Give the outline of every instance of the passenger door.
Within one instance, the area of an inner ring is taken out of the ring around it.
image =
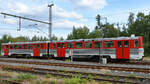
[[[116,59],[129,59],[129,52],[130,54],[129,50],[130,52],[129,45],[129,40],[123,40],[125,41],[118,40],[117,42],[116,55],[117,56]]]
[[[39,44],[33,44],[33,56],[40,56],[40,51]]]
[[[65,43],[57,43],[57,57],[65,57]]]
[[[5,45],[4,48],[4,56],[8,56],[9,54],[9,49],[8,45]]]
[[[122,59],[123,57],[123,41],[119,40],[117,42],[116,55],[116,59]]]
[[[123,58],[125,59],[129,59],[130,50],[129,41],[130,40],[124,40],[126,41],[122,41],[124,42],[123,45]]]

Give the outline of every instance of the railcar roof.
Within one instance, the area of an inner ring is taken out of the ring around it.
[[[134,37],[123,37],[109,38],[101,38],[87,39],[80,39],[70,40],[56,41],[41,41],[27,42],[18,42],[10,43],[12,42],[6,43],[2,43],[3,45],[12,44],[26,44],[39,43],[44,43],[55,42],[53,43],[58,42],[73,42],[84,41],[82,40],[87,41],[91,41],[95,40],[93,41],[104,40],[109,40],[107,41],[112,40],[128,40],[137,39],[140,37],[138,36]]]

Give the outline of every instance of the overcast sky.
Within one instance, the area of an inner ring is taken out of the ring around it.
[[[122,23],[126,23],[129,15],[129,12],[133,12],[135,13],[139,12],[143,12],[147,15],[150,9],[150,0],[0,0],[1,5],[0,6],[0,12],[4,12],[12,14],[14,14],[27,17],[44,21],[48,21],[48,9],[47,5],[51,3],[54,3],[53,12],[53,26],[52,33],[58,37],[62,37],[66,38],[68,34],[72,31],[73,26],[80,27],[85,26],[89,27],[91,32],[96,24],[95,18],[98,13],[104,17],[107,17],[109,23],[118,23],[116,22]],[[18,19],[16,18],[6,16],[5,19],[3,15],[0,15],[0,37],[2,37],[2,35],[6,34],[10,35],[14,37],[21,36],[27,36],[31,37],[35,35],[40,36],[48,36],[48,25],[43,24],[25,20],[22,20],[22,27],[21,31],[17,31],[18,27]],[[30,25],[35,25],[33,24],[38,24],[38,26],[32,26]]]

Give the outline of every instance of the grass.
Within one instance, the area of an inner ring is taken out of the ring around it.
[[[136,77],[136,74],[129,74],[130,77]]]
[[[64,79],[64,84],[86,84],[87,82],[87,80],[86,79],[82,79],[75,77],[73,78],[68,78]]]
[[[51,78],[52,76],[51,75],[47,73],[45,76],[45,78]]]
[[[79,74],[72,78],[68,78],[56,77],[51,76],[53,75],[47,74],[42,76],[40,75],[34,75],[27,73],[19,73],[10,71],[6,71],[0,70],[0,75],[4,75],[5,76],[10,75],[14,78],[12,78],[8,80],[19,82],[22,84],[103,84],[98,82],[99,81],[91,81],[93,77],[94,76],[88,75],[88,79],[83,79],[81,74]],[[5,82],[0,81],[0,84],[5,84]],[[108,84],[110,83],[105,83]]]
[[[22,74],[22,73],[18,75],[17,78],[13,79],[14,81],[21,82],[26,81],[24,80],[29,81],[37,78],[36,77],[36,76],[28,73],[26,74]]]

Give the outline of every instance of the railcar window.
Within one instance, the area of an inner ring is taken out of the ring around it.
[[[40,47],[38,43],[37,46],[38,49]]]
[[[4,45],[3,44],[2,49],[4,49]]]
[[[44,48],[44,44],[41,44],[41,48]]]
[[[139,41],[137,40],[134,41],[134,46],[137,47],[139,47]]]
[[[54,42],[53,44],[53,48],[56,48],[56,44]]]
[[[29,44],[29,49],[32,49],[32,44]]]
[[[129,47],[129,41],[124,41],[124,47]]]
[[[92,43],[91,42],[87,42],[86,44],[85,42],[85,48],[92,48]]]
[[[8,49],[8,45],[5,45],[5,49]]]
[[[36,44],[32,45],[35,47],[33,48],[37,48],[37,45]]]
[[[117,44],[118,49],[119,48],[122,47],[122,41],[118,41]]]
[[[67,48],[73,48],[73,43],[67,43]]]
[[[94,44],[94,48],[98,48],[102,47],[102,42],[95,42]]]
[[[14,45],[14,48],[17,49],[17,45]]]
[[[21,49],[22,47],[22,45],[18,45],[18,48]]]
[[[82,48],[82,43],[76,43],[75,47],[76,45],[76,48]]]
[[[59,42],[57,45],[57,48],[60,48],[61,46],[61,44]]]
[[[10,45],[10,49],[13,49],[13,45]]]
[[[62,44],[62,48],[65,48],[65,44],[63,42]]]
[[[111,47],[114,47],[114,41],[106,41],[105,43],[105,47],[107,48]]]
[[[25,43],[23,46],[24,49],[27,49],[27,45]]]

